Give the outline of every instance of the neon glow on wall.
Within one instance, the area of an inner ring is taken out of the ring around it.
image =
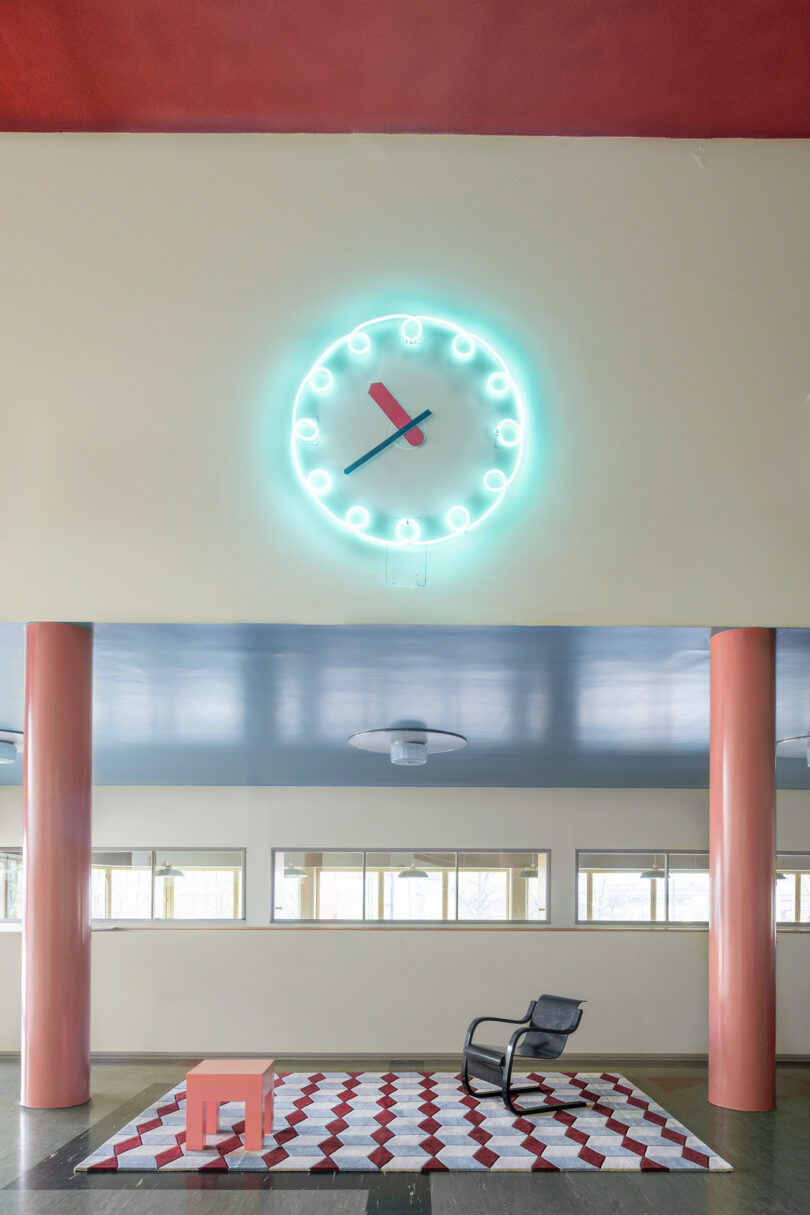
[[[291,431],[292,456],[297,475],[311,502],[346,533],[368,543],[399,546],[436,545],[472,531],[501,505],[519,470],[527,438],[527,411],[520,387],[502,357],[484,338],[446,319],[399,313],[373,318],[344,334],[323,351],[304,377],[295,398]]]

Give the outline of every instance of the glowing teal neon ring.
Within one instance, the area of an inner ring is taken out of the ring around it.
[[[521,466],[527,428],[527,411],[517,380],[496,350],[481,336],[448,320],[419,314],[399,313],[376,317],[352,328],[324,350],[302,380],[296,395],[293,410],[291,441],[293,464],[298,478],[311,500],[346,533],[372,544],[396,547],[421,547],[438,544],[468,533],[481,524],[499,506]],[[461,504],[451,508],[444,517],[445,532],[430,539],[402,539],[401,532],[414,529],[403,527],[405,520],[391,516],[388,534],[380,535],[368,532],[369,513],[362,504],[354,504],[342,515],[331,509],[328,500],[331,484],[324,488],[328,474],[303,467],[301,460],[301,450],[312,447],[312,439],[317,436],[317,424],[307,424],[306,396],[313,391],[319,396],[333,388],[333,376],[326,364],[334,353],[345,346],[354,356],[365,355],[372,344],[367,331],[387,322],[399,322],[403,340],[415,348],[427,326],[446,331],[455,361],[466,362],[477,351],[484,352],[496,369],[489,374],[487,382],[489,393],[497,400],[510,393],[510,406],[517,428],[517,439],[506,444],[513,454],[513,463],[508,477],[501,468],[482,471],[481,483],[487,497],[492,497],[492,503],[475,517]]]

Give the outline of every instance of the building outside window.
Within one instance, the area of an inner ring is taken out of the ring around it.
[[[306,851],[276,850],[273,855],[273,920],[405,922],[546,922],[548,918],[548,852],[420,851]]]

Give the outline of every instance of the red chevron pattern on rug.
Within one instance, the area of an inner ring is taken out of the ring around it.
[[[621,1171],[731,1170],[731,1166],[625,1077],[609,1073],[532,1073],[522,1078],[541,1085],[549,1103],[584,1097],[585,1108],[517,1118],[496,1100],[481,1101],[464,1093],[458,1074],[422,1072],[381,1073],[361,1072],[323,1073],[282,1073],[276,1080],[274,1126],[259,1153],[244,1150],[244,1108],[237,1102],[220,1107],[220,1133],[208,1136],[206,1151],[191,1152],[185,1148],[185,1086],[178,1085],[79,1164],[76,1171],[216,1171],[359,1172],[507,1171],[524,1172],[583,1170]]]

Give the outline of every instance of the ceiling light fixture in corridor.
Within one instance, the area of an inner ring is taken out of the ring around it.
[[[395,727],[361,732],[352,735],[348,740],[349,744],[359,749],[389,755],[392,764],[403,766],[418,766],[426,764],[430,754],[459,750],[466,745],[467,739],[460,734],[430,729],[416,729]]]

